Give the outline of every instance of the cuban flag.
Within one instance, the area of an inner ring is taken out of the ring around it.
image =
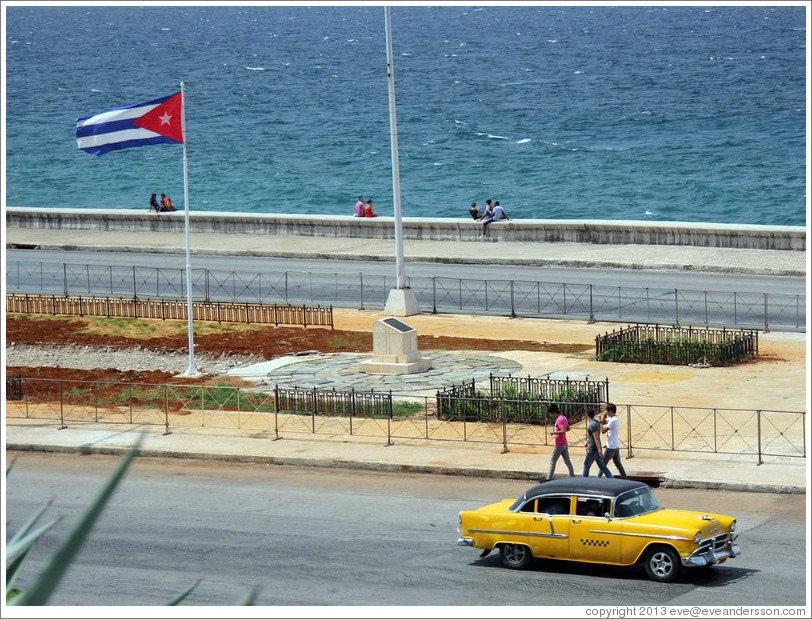
[[[89,117],[76,119],[76,135],[78,147],[89,154],[100,155],[115,150],[165,143],[183,143],[182,113],[182,91],[168,96],[129,106],[118,108]]]

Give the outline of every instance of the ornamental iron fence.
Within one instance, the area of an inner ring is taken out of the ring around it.
[[[637,325],[632,326],[596,336],[596,360],[603,361],[680,365],[698,364],[716,366],[722,366],[755,357],[758,353],[758,332],[754,330],[737,330],[685,327],[673,327],[657,325]]]
[[[6,376],[6,394],[5,396],[6,400],[22,400],[22,372],[17,376]]]
[[[488,390],[477,390],[474,379],[436,391],[436,414],[438,419],[452,421],[504,421],[510,423],[545,425],[553,424],[555,420],[549,413],[549,407],[553,402],[557,405],[561,413],[568,417],[571,423],[578,423],[584,418],[587,408],[598,408],[608,400],[608,380],[600,381],[560,379],[506,376],[500,376],[490,373]]]
[[[188,303],[182,300],[65,297],[52,295],[48,296],[6,294],[6,311],[12,313],[113,317],[123,317],[172,320],[188,319]],[[192,302],[192,315],[194,320],[207,321],[282,325],[327,326],[334,328],[332,307],[317,307],[261,304],[254,303]]]

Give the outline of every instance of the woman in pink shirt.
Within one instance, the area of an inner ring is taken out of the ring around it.
[[[358,202],[355,205],[355,217],[365,217],[364,206],[364,200],[363,196],[359,196]]]
[[[551,432],[554,436],[554,448],[551,458],[549,471],[546,478],[539,482],[550,481],[553,477],[558,458],[562,456],[569,471],[570,477],[575,477],[574,469],[569,456],[567,439],[566,434],[570,428],[567,418],[560,412],[557,405],[554,403],[549,406],[548,412],[550,416],[557,415],[554,428]]]

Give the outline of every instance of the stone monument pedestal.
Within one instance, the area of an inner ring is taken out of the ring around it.
[[[426,371],[432,367],[432,360],[422,358],[417,348],[417,333],[415,329],[395,318],[391,317],[374,322],[373,330],[373,354],[372,359],[359,363],[359,369],[364,372],[376,374],[412,374]]]

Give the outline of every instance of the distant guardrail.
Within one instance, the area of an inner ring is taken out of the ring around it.
[[[6,294],[6,312],[11,313],[140,318],[170,320],[188,319],[188,303],[180,300],[73,297]],[[327,326],[334,328],[332,307],[291,306],[287,305],[252,303],[192,302],[192,316],[194,320],[203,321],[305,326]]]
[[[604,320],[631,323],[687,324],[797,331],[804,332],[806,327],[806,294],[700,290],[494,279],[435,277],[406,277],[406,285],[411,289],[423,311],[435,313],[458,313],[550,318],[584,319],[590,322]],[[281,304],[315,304],[362,309],[383,309],[397,279],[393,276],[352,273],[328,273],[297,271],[267,272],[243,272],[209,269],[191,269],[192,298],[206,302]],[[187,299],[185,268],[98,265],[35,261],[6,261],[6,291],[20,294],[36,292],[70,296]]]

